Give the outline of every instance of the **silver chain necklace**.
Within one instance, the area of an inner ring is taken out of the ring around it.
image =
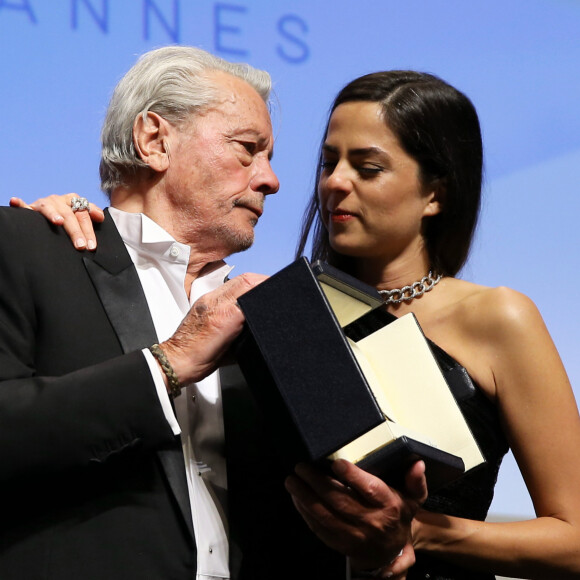
[[[409,302],[415,298],[422,296],[425,293],[429,291],[441,280],[442,276],[439,274],[429,271],[427,275],[423,277],[420,281],[417,281],[410,285],[405,286],[399,289],[385,290],[381,290],[377,291],[382,295],[385,304],[398,304],[402,302]]]

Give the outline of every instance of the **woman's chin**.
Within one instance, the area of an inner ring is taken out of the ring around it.
[[[363,257],[369,254],[364,247],[353,243],[347,243],[336,240],[330,240],[330,245],[335,252],[339,254],[351,257]]]

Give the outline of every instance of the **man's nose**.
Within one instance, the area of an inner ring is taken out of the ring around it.
[[[259,172],[255,177],[251,185],[253,189],[267,195],[274,194],[278,192],[280,184],[278,179],[271,166],[269,160],[265,161]]]

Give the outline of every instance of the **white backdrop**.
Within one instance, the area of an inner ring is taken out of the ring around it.
[[[273,114],[277,139],[274,167],[283,185],[278,195],[268,198],[253,249],[232,259],[238,273],[247,270],[272,273],[292,260],[302,210],[312,187],[315,152],[330,101],[341,86],[357,75],[381,69],[410,68],[435,73],[469,94],[480,114],[486,151],[486,182],[484,210],[474,250],[462,276],[484,285],[509,285],[529,295],[539,306],[563,358],[574,386],[580,381],[577,292],[576,213],[580,205],[577,170],[580,165],[580,2],[569,0],[411,0],[396,2],[389,0],[236,0],[220,2],[205,0],[0,0],[0,72],[1,156],[0,203],[5,204],[12,194],[31,200],[50,193],[78,192],[104,205],[98,182],[99,129],[111,89],[140,53],[151,48],[171,43],[194,44],[231,60],[246,61],[272,72],[278,101]],[[532,516],[533,508],[511,457],[503,466],[492,510],[495,516]]]

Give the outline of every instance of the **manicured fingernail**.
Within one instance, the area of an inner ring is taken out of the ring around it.
[[[94,240],[89,240],[88,243],[88,249],[91,250],[95,249],[96,248],[96,244]]]
[[[86,247],[86,243],[84,239],[82,238],[78,238],[75,242],[75,247],[79,249],[82,248]]]
[[[55,215],[53,218],[53,223],[62,223],[64,220],[63,216],[59,215]]]

